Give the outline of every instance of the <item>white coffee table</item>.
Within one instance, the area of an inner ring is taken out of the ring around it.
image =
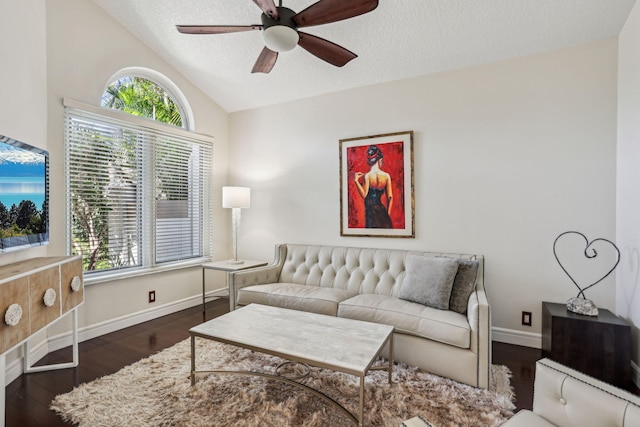
[[[389,343],[389,362],[387,367],[389,383],[392,383],[393,351],[393,326],[379,324],[255,304],[251,304],[213,319],[190,329],[191,341],[191,386],[195,385],[196,374],[209,373],[238,373],[268,377],[304,388],[323,398],[341,409],[362,427],[364,417],[364,389],[365,377],[372,366],[385,344]],[[360,378],[360,396],[358,417],[329,397],[305,385],[288,378],[270,374],[250,371],[196,370],[195,355],[196,351],[195,342],[196,336],[280,357],[292,361],[354,375]]]

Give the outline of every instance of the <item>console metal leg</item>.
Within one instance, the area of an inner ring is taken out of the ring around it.
[[[6,377],[6,358],[5,354],[0,354],[0,387],[1,385],[0,392],[0,427],[5,427],[5,413],[6,391],[6,383],[5,385]]]
[[[72,361],[70,362],[50,365],[35,366],[31,366],[29,359],[30,352],[29,347],[29,340],[26,340],[23,345],[23,369],[24,373],[29,373],[46,371],[59,369],[74,368],[79,365],[79,349],[78,326],[77,307],[71,310],[72,316],[72,321],[73,325],[72,330]]]

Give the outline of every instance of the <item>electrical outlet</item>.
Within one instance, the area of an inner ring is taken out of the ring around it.
[[[151,303],[155,302],[156,301],[156,297],[155,290],[153,291],[149,291],[148,298],[148,302]]]
[[[522,311],[522,325],[527,326],[532,326],[532,312]]]

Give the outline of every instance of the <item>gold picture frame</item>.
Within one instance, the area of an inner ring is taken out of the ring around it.
[[[414,185],[413,160],[413,131],[400,132],[345,139],[339,140],[340,162],[340,236],[390,237],[415,238]]]

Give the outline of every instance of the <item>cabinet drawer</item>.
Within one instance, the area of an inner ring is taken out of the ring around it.
[[[29,308],[28,281],[28,277],[23,277],[0,284],[0,354],[21,342],[30,335]],[[5,321],[5,316],[8,309],[12,304],[18,304],[22,310],[22,316],[17,325],[13,326],[8,325]]]
[[[0,266],[0,354],[5,352],[24,341],[32,334],[43,328],[84,302],[84,291],[82,275],[82,261],[80,256],[60,256],[56,257],[38,257],[10,264]],[[21,320],[14,326],[9,326],[5,321],[6,310],[13,304],[18,304],[22,312]],[[74,277],[79,277],[74,283]]]
[[[38,331],[59,317],[61,313],[60,292],[60,281],[59,268],[56,266],[31,274],[29,277],[30,314],[31,326],[31,333]],[[55,293],[55,299],[52,306],[45,305],[45,293],[51,288]]]
[[[83,302],[84,300],[84,289],[82,267],[82,258],[77,258],[77,259],[61,264],[61,291],[62,313],[66,313]],[[76,290],[73,289],[73,282],[76,277],[79,282],[79,288]]]

